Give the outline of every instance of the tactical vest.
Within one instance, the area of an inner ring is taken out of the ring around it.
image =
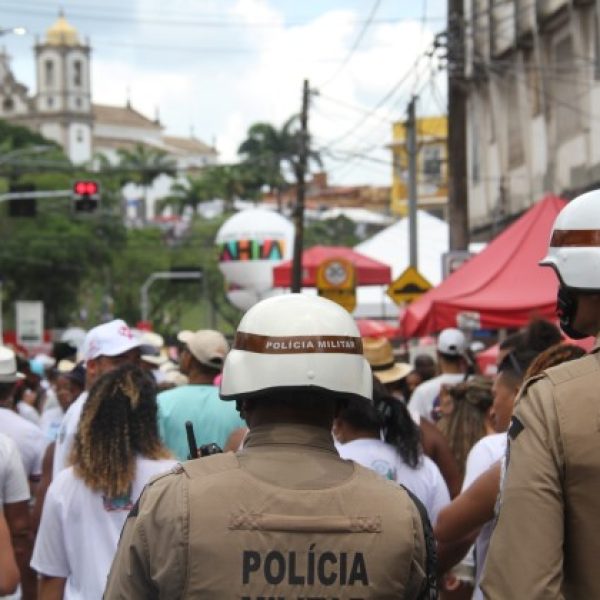
[[[226,454],[188,462],[183,465],[187,481],[187,506],[182,507],[183,514],[189,514],[188,574],[184,596],[209,600],[225,598],[239,600],[294,600],[307,599],[372,600],[417,598],[424,584],[424,552],[420,516],[406,493],[398,486],[357,465],[353,475],[343,483],[332,488],[300,490],[282,488],[256,478],[241,467],[235,455]]]

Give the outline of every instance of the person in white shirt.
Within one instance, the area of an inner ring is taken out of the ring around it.
[[[455,385],[464,381],[468,374],[469,363],[467,357],[467,342],[465,336],[459,329],[449,328],[441,332],[437,341],[437,354],[438,362],[441,374],[418,385],[413,392],[408,406],[411,412],[418,413],[421,417],[433,422],[437,421],[437,416],[434,407],[441,391],[442,385]]]
[[[102,375],[124,364],[130,363],[138,364],[140,359],[140,341],[122,319],[117,319],[97,326],[90,330],[86,335],[83,348],[83,358],[86,368],[86,385],[87,389]],[[84,391],[69,408],[64,415],[54,450],[53,465],[53,477],[68,466],[70,455],[82,410],[87,398],[87,391]]]
[[[11,349],[0,345],[0,432],[14,440],[18,448],[24,468],[30,483],[33,487],[38,482],[41,475],[41,464],[45,445],[42,430],[18,414],[15,409],[14,400],[15,385],[25,377],[18,371],[15,353]]]
[[[168,471],[176,464],[160,440],[158,433],[155,385],[150,375],[135,365],[124,365],[99,378],[92,387],[82,413],[78,431],[73,448],[73,465],[61,471],[52,482],[47,493],[31,565],[40,575],[40,596],[46,598],[100,600],[123,525],[144,486],[152,476]]]
[[[456,525],[463,522],[463,507],[466,499],[459,499],[484,473],[496,465],[494,473],[499,473],[499,461],[506,455],[507,435],[515,399],[528,367],[538,353],[526,348],[510,351],[502,360],[492,387],[493,399],[491,412],[493,425],[496,433],[482,437],[471,449],[467,458],[462,490],[461,494],[442,514],[441,522],[442,528],[438,530],[438,536],[441,530],[444,542],[458,542],[458,538],[451,539],[461,527]],[[471,527],[462,534],[464,550],[473,542],[473,530],[479,531],[475,540],[475,574],[473,600],[482,600],[483,596],[479,586],[494,524],[493,518],[478,527]]]
[[[10,546],[15,552],[22,581],[24,598],[32,597],[36,588],[36,578],[29,566],[33,544],[33,539],[29,510],[30,489],[27,478],[18,449],[14,441],[4,434],[0,434],[0,510],[4,513],[3,518],[8,526]],[[4,554],[6,549],[8,555],[8,548],[0,544],[0,554]]]
[[[377,472],[387,479],[403,485],[419,499],[425,507],[432,525],[436,522],[439,511],[451,501],[447,486],[438,468],[432,460],[423,455],[420,444],[420,432],[403,403],[388,393],[376,379],[373,388],[373,402],[357,398],[350,399],[341,409],[334,422],[333,433],[337,442],[336,447],[341,457],[352,460]]]

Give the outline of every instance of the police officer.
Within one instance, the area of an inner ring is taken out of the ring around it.
[[[600,405],[600,350],[598,342],[590,355],[554,367],[526,383],[517,402],[509,433],[508,465],[498,522],[490,545],[482,587],[485,597],[493,599],[583,599],[600,598],[597,558],[600,552]],[[552,267],[559,280],[558,307],[562,329],[572,338],[582,338],[600,333],[600,189],[577,197],[564,208],[556,219],[547,256],[540,264]]]
[[[224,365],[221,392],[223,400],[235,400],[250,429],[243,450],[188,462],[148,486],[127,521],[107,585],[105,599],[189,598],[254,600],[261,599],[338,598],[373,599],[422,597],[426,584],[426,543],[419,511],[402,488],[349,461],[343,461],[335,451],[330,432],[339,401],[354,396],[372,398],[370,367],[362,354],[361,337],[351,316],[339,306],[322,298],[293,294],[264,300],[246,312]]]

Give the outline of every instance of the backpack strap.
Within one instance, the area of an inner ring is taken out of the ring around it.
[[[426,585],[423,589],[417,600],[435,600],[438,598],[437,579],[437,554],[436,543],[433,531],[426,508],[420,500],[407,488],[401,484],[401,486],[407,493],[415,505],[419,513],[423,527],[426,555],[425,569],[426,575]]]

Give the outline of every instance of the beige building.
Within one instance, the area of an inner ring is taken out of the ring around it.
[[[534,2],[512,0],[470,0],[464,2],[466,30],[466,56],[465,69],[469,88],[468,108],[468,173],[470,224],[472,229],[494,228],[506,218],[523,211],[547,193],[570,195],[600,184],[600,4],[591,0],[538,0]]]
[[[416,159],[417,169],[417,206],[446,221],[447,216],[448,190],[447,147],[448,125],[447,115],[417,118],[416,123],[416,138],[418,151]],[[405,123],[400,121],[393,124],[392,133],[392,142],[389,146],[392,152],[393,164],[391,199],[391,213],[403,217],[408,215],[409,191],[408,169],[409,157],[407,149],[406,128]]]

